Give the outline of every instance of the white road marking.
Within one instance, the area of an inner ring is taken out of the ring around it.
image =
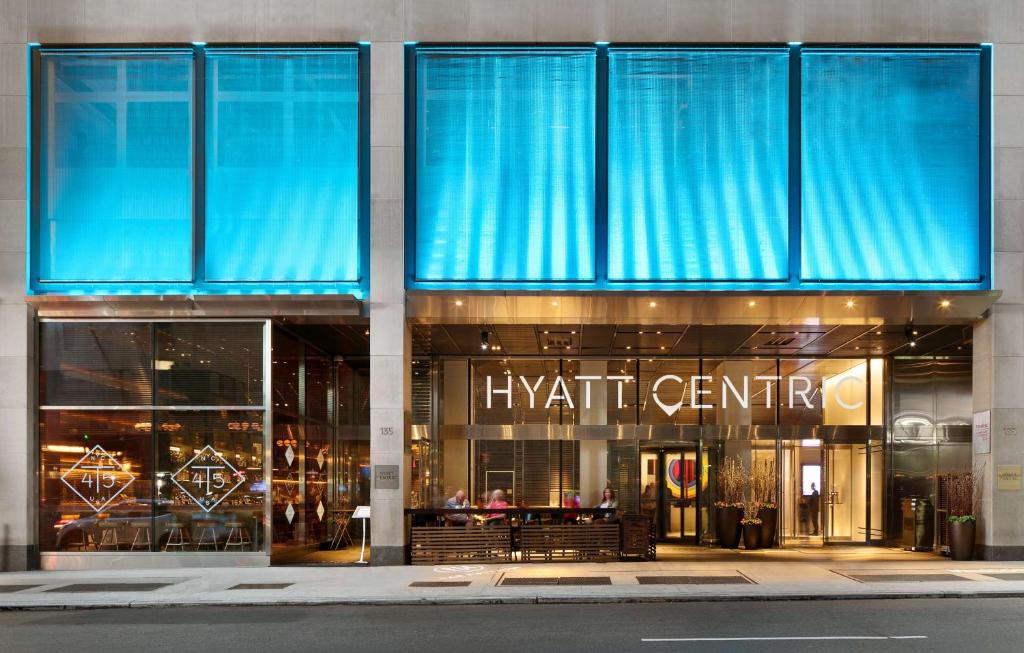
[[[887,640],[928,639],[923,635],[902,635],[898,636],[791,636],[769,637],[708,637],[686,638],[642,638],[641,642],[719,642],[762,641],[804,641],[835,640]]]

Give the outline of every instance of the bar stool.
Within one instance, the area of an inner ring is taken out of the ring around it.
[[[195,545],[195,551],[201,550],[203,546],[211,547],[216,552],[218,543],[215,529],[218,523],[214,520],[208,519],[197,519],[193,518],[193,523],[199,531],[199,537]]]
[[[135,530],[130,549],[133,552],[137,547],[141,547],[145,550],[149,550],[151,543],[151,532],[150,521],[147,519],[129,521],[129,526]]]
[[[173,521],[168,524],[169,531],[169,535],[163,549],[166,553],[170,548],[175,547],[180,551],[184,551],[186,545],[191,545],[191,540],[187,530],[186,530],[181,522],[177,521]],[[177,540],[174,539],[177,535]]]
[[[119,536],[119,524],[106,520],[102,520],[98,525],[101,532],[101,537],[97,549],[102,550],[108,549],[119,550],[121,543]]]
[[[243,522],[235,516],[229,521],[225,525],[229,530],[224,546],[225,552],[232,546],[236,546],[240,551],[244,551],[252,542],[248,531]]]

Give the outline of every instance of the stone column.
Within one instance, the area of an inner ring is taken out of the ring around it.
[[[408,504],[409,480],[411,342],[405,312],[404,262],[403,91],[403,44],[399,42],[378,42],[373,44],[371,59],[371,243],[369,312],[370,316],[370,445],[372,518],[371,523],[371,560],[374,565],[396,565],[405,563],[406,531],[404,509]]]
[[[1024,129],[1019,128],[1024,102],[1024,36],[1017,30],[1006,32],[1005,43],[996,42],[993,48],[994,67],[994,216],[993,235],[994,287],[1003,293],[984,320],[974,325],[973,366],[973,390],[974,412],[991,411],[991,452],[974,454],[975,470],[984,467],[984,488],[979,513],[978,543],[981,555],[987,559],[1024,559],[1024,489],[999,489],[997,474],[1019,472],[1024,464],[1024,345]]]
[[[4,454],[0,463],[0,494],[6,507],[0,512],[0,571],[29,569],[37,565],[38,542],[36,528],[38,470],[33,406],[36,386],[32,312],[25,302],[26,238],[26,45],[27,3],[23,0],[0,3],[0,381],[6,390],[0,396],[0,449]]]

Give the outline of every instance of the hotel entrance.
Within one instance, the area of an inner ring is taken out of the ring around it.
[[[650,518],[655,527],[656,537],[661,541],[695,545],[698,541],[698,535],[707,523],[705,508],[707,483],[706,475],[702,475],[697,445],[650,448],[640,448],[640,512]]]
[[[937,414],[934,405],[949,406],[947,420],[969,415],[970,379],[950,352],[962,352],[968,332],[959,327],[920,327],[917,351],[931,338],[930,356],[900,357],[907,343],[903,327],[821,326],[790,328],[766,326],[414,325],[411,526],[444,525],[443,506],[462,492],[461,508],[472,521],[510,524],[510,559],[517,560],[518,528],[562,529],[645,518],[653,542],[665,544],[662,555],[695,555],[701,548],[725,546],[718,517],[725,510],[753,512],[771,524],[761,534],[761,547],[818,548],[828,545],[894,545],[900,542],[897,495],[927,494],[928,485],[899,486],[903,475],[894,475],[893,461],[910,464],[909,427],[891,428],[894,414],[905,424],[911,412],[920,420]],[[731,494],[723,485],[726,469],[740,470],[739,490]],[[923,442],[926,433],[952,433],[920,428],[912,436]],[[933,461],[923,455],[913,459],[925,469]]]

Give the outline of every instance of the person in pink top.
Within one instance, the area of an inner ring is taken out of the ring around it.
[[[506,500],[504,492],[500,489],[497,489],[492,492],[490,500],[485,507],[490,508],[504,509],[510,507]],[[486,520],[488,523],[499,520],[504,520],[507,515],[503,512],[494,513],[488,514]]]

